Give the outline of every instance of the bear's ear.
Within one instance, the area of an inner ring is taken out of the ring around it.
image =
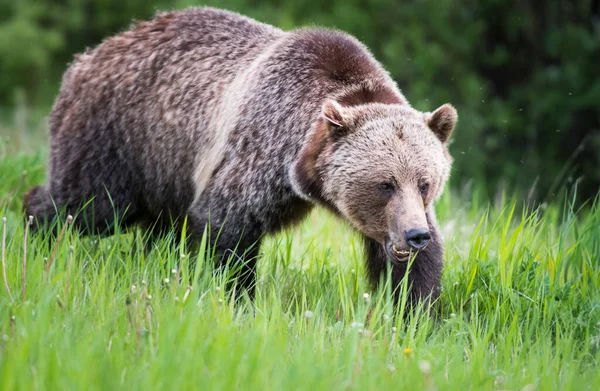
[[[328,125],[329,129],[335,132],[342,132],[347,129],[349,123],[347,110],[334,100],[329,99],[324,102],[322,107],[321,114],[322,117]]]
[[[444,104],[432,113],[425,113],[425,119],[428,126],[443,144],[447,143],[456,125],[458,118],[457,110],[450,104]]]

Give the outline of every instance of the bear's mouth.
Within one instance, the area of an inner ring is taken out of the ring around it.
[[[407,262],[412,254],[411,250],[405,250],[398,247],[392,243],[390,239],[386,239],[385,249],[388,256],[393,260],[403,263]]]

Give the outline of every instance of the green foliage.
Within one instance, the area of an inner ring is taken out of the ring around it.
[[[51,68],[54,57],[63,44],[62,36],[59,32],[51,28],[44,27],[41,22],[45,10],[43,5],[23,1],[11,2],[0,3],[0,44],[0,100],[5,101],[11,98],[17,88],[26,89],[29,94],[35,95],[38,91],[39,85],[42,79],[51,73]]]
[[[0,217],[7,217],[5,256],[7,282],[13,299],[0,281],[0,390],[35,389],[213,389],[276,390],[495,389],[598,389],[600,385],[600,236],[600,205],[596,203],[574,211],[570,203],[518,213],[519,203],[504,201],[486,208],[470,197],[447,193],[439,203],[438,212],[447,246],[443,291],[435,313],[428,314],[419,309],[409,317],[395,316],[387,291],[373,292],[366,285],[359,242],[350,229],[319,210],[301,227],[269,239],[262,248],[256,305],[245,301],[236,308],[222,290],[228,276],[212,274],[209,260],[172,244],[168,237],[156,243],[148,253],[143,251],[143,231],[123,232],[107,239],[82,238],[66,226],[59,240],[25,234],[25,218],[21,212],[22,193],[42,180],[44,160],[40,155],[11,155],[0,155],[0,196]]]
[[[539,201],[552,200],[560,186],[578,181],[582,198],[593,197],[600,186],[600,70],[597,61],[600,45],[600,8],[597,1],[581,0],[570,2],[551,0],[539,3],[532,0],[515,2],[493,0],[479,1],[423,0],[399,3],[389,0],[339,0],[323,2],[313,0],[277,1],[208,0],[203,2],[192,0],[96,0],[0,0],[0,104],[13,104],[16,89],[23,89],[32,105],[47,104],[55,94],[60,76],[74,53],[99,43],[103,38],[128,27],[133,19],[147,19],[158,10],[180,9],[192,5],[209,5],[234,10],[286,29],[302,25],[324,25],[346,30],[365,42],[397,81],[414,106],[422,110],[431,110],[446,102],[452,102],[459,110],[460,121],[451,150],[455,158],[454,181],[456,185],[472,180],[486,185],[488,194],[493,194],[507,186],[528,192]]]

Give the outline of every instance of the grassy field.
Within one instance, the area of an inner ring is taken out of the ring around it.
[[[360,244],[350,229],[324,212],[316,211],[300,228],[269,239],[262,249],[257,301],[234,306],[221,289],[225,277],[212,274],[209,260],[200,258],[164,239],[147,254],[142,249],[143,231],[126,232],[107,239],[80,238],[67,228],[61,240],[50,242],[25,234],[25,216],[20,212],[22,195],[30,186],[44,182],[45,152],[19,154],[7,143],[0,145],[0,215],[6,218],[3,258],[10,296],[3,282],[0,287],[0,389],[107,390],[197,389],[204,390],[256,389],[261,390],[378,390],[395,389],[456,390],[479,389],[499,390],[600,389],[600,206],[591,202],[574,212],[567,201],[528,211],[519,200],[500,199],[490,205],[479,200],[476,192],[447,193],[438,204],[438,215],[446,241],[446,265],[441,296],[432,315],[417,311],[407,317],[395,316],[387,293],[371,291],[365,282]],[[196,262],[192,287],[178,280],[187,281],[188,264]]]

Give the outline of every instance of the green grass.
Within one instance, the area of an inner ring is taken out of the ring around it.
[[[315,211],[301,227],[270,239],[263,245],[257,301],[234,306],[223,293],[224,277],[210,272],[210,260],[197,257],[164,239],[147,254],[138,245],[144,233],[137,230],[105,239],[81,238],[67,228],[62,240],[49,243],[39,236],[27,237],[26,287],[23,291],[25,216],[20,212],[22,195],[31,185],[43,183],[45,154],[11,154],[0,151],[0,215],[7,218],[5,265],[12,301],[3,283],[0,287],[0,390],[27,389],[143,389],[374,390],[397,389],[502,389],[507,390],[600,389],[600,207],[590,202],[575,212],[565,203],[527,211],[520,201],[503,200],[488,206],[472,194],[461,195],[449,191],[438,204],[438,215],[446,241],[446,262],[442,293],[435,315],[418,312],[407,317],[395,316],[387,293],[370,291],[365,281],[360,242],[348,227],[321,211]],[[186,281],[189,263],[197,262],[193,287],[177,282],[179,273]]]

